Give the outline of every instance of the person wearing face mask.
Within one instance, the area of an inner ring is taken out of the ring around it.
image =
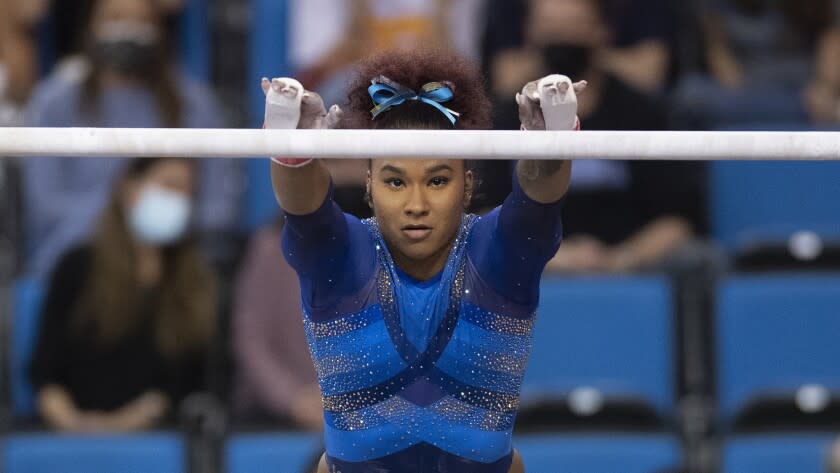
[[[49,10],[51,20],[52,40],[49,46],[54,52],[56,60],[60,62],[71,60],[83,51],[86,42],[85,34],[88,18],[96,0],[75,0],[70,2],[64,1],[52,1]],[[173,40],[178,37],[180,16],[186,4],[186,0],[156,0],[156,5],[164,16],[165,32],[168,43],[175,44]]]
[[[485,11],[486,25],[482,40],[482,60],[490,82],[495,106],[506,111],[494,114],[494,126],[499,129],[518,128],[514,112],[516,105],[511,99],[523,81],[549,70],[569,71],[570,76],[589,78],[594,73],[610,78],[609,89],[620,90],[619,98],[631,106],[641,103],[644,109],[633,119],[627,120],[627,104],[621,104],[620,114],[614,117],[621,129],[659,129],[664,121],[662,109],[650,114],[652,100],[663,90],[669,68],[670,4],[667,0],[487,0]],[[509,190],[510,165],[495,161],[485,163],[482,172],[488,202],[494,204],[501,201]],[[587,94],[589,104],[599,102],[600,93]],[[583,123],[586,129],[596,129],[591,124]]]
[[[193,203],[193,166],[187,160],[171,159],[140,159],[130,162],[117,185],[90,242],[66,253],[53,272],[41,318],[41,327],[30,371],[41,419],[56,430],[90,432],[143,430],[157,426],[175,411],[180,400],[204,387],[204,358],[214,330],[216,303],[215,278],[189,234]]]
[[[630,162],[595,160],[576,161],[564,212],[564,230],[567,238],[554,259],[547,266],[548,271],[589,272],[624,272],[656,267],[689,242],[704,229],[702,168],[698,164],[671,162]],[[668,129],[668,123],[664,108],[657,100],[637,90],[618,76],[604,70],[598,60],[599,53],[607,45],[612,34],[607,24],[607,0],[547,0],[535,3],[549,4],[561,11],[552,30],[536,27],[541,10],[533,8],[524,29],[531,37],[520,55],[532,58],[520,64],[521,74],[538,76],[557,69],[588,81],[587,93],[579,98],[578,113],[583,128],[589,130],[619,130],[640,131]],[[519,123],[514,120],[517,103],[504,97],[498,100],[497,127],[505,129],[519,128]],[[496,84],[497,90],[505,90],[504,84]]]
[[[98,0],[93,6],[89,36],[84,54],[85,72],[75,75],[55,73],[39,86],[27,110],[27,125],[47,127],[168,127],[217,128],[222,126],[219,109],[209,90],[200,84],[181,76],[172,62],[166,45],[162,14],[153,0]],[[106,201],[110,184],[126,163],[121,159],[93,160],[85,158],[28,159],[23,166],[23,193],[28,266],[31,276],[46,277],[59,255],[88,236],[89,230]],[[195,217],[203,244],[215,261],[226,261],[230,257],[227,237],[235,231],[238,220],[239,168],[234,160],[205,160],[197,168],[200,184],[196,202]]]

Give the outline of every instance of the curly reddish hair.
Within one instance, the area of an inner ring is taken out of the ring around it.
[[[378,53],[358,63],[348,93],[349,105],[344,108],[343,127],[353,129],[452,129],[451,122],[438,110],[423,102],[410,101],[385,111],[374,120],[370,112],[374,104],[368,92],[372,80],[381,76],[413,90],[420,91],[425,84],[432,82],[445,82],[451,85],[455,97],[442,105],[460,114],[455,125],[455,129],[490,129],[492,125],[491,116],[491,103],[485,91],[485,82],[478,68],[471,62],[453,53],[434,49],[410,50],[395,50]]]

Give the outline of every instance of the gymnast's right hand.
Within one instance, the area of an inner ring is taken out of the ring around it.
[[[264,128],[269,129],[315,129],[336,128],[340,122],[342,113],[341,109],[336,104],[331,108],[329,113],[326,112],[323,100],[318,94],[307,90],[296,80],[289,78],[275,78],[271,80],[263,77],[261,87],[266,96],[265,117]],[[271,158],[275,163],[291,167],[300,167],[309,163],[312,159],[302,158]]]

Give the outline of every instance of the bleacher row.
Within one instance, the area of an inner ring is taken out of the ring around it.
[[[44,472],[81,473],[101,472],[174,473],[186,471],[183,442],[174,434],[147,434],[123,437],[91,438],[60,436],[23,436],[5,441],[3,467],[9,473],[39,473]],[[653,437],[596,439],[542,435],[524,438],[517,442],[517,447],[525,456],[529,471],[539,472],[576,471],[642,473],[656,471],[673,464],[678,458],[678,445],[671,439]],[[226,447],[225,471],[232,473],[270,473],[302,472],[318,453],[319,443],[316,436],[296,434],[251,434],[232,437]]]
[[[173,434],[149,434],[126,437],[114,437],[98,439],[53,436],[45,437],[23,437],[4,441],[2,470],[9,473],[34,473],[51,472],[74,473],[109,472],[130,473],[177,473],[186,471],[183,441]],[[549,435],[535,435],[519,439],[515,444],[522,454],[529,472],[540,473],[572,472],[579,473],[641,473],[664,472],[679,459],[679,446],[673,439],[653,436],[630,437],[626,436],[600,437]],[[826,448],[831,440],[829,436],[804,435],[796,437],[752,437],[736,439],[726,445],[723,471],[733,473],[820,472],[822,464],[816,459],[821,450]],[[317,453],[318,442],[316,437],[309,435],[279,434],[236,435],[226,446],[225,471],[231,473],[274,473],[301,472]]]
[[[521,432],[515,439],[530,472],[664,472],[683,463],[683,445],[675,427],[679,414],[678,371],[673,292],[669,281],[661,276],[608,278],[548,278],[543,282],[541,306],[534,332],[534,345],[523,389],[523,412],[550,402],[570,406],[579,417],[595,416],[613,406],[635,405],[659,418],[652,428],[638,429],[632,424],[571,432]],[[832,435],[818,431],[774,430],[774,419],[759,433],[745,433],[738,430],[739,417],[764,399],[796,399],[802,389],[824,389],[830,397],[840,395],[840,342],[840,274],[731,276],[718,283],[715,309],[717,393],[716,429],[723,434],[723,472],[820,473]],[[183,441],[175,433],[123,437],[34,434],[11,434],[0,442],[5,473],[120,471],[183,471]],[[226,472],[296,471],[313,458],[319,447],[316,436],[273,433],[233,435],[226,441]],[[12,335],[12,373],[13,415],[24,417],[32,414],[33,395],[27,383],[26,367],[37,327],[38,303],[44,289],[29,281],[18,284]],[[818,417],[828,403],[817,399],[800,407]]]

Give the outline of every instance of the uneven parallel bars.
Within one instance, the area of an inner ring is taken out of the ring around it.
[[[217,157],[235,158],[277,156],[325,158],[430,158],[469,159],[622,159],[648,160],[840,160],[840,132],[620,132],[598,131],[566,132],[415,130],[266,130],[244,129],[128,129],[106,128],[0,128],[0,156],[15,157],[58,156],[94,157]]]

